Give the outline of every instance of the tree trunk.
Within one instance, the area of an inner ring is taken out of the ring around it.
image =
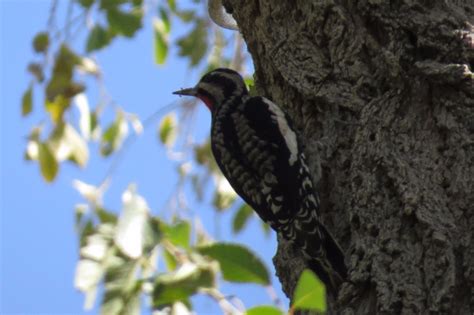
[[[286,108],[301,132],[310,165],[321,192],[323,221],[344,249],[350,280],[342,285],[337,298],[329,300],[330,312],[340,314],[474,314],[474,141],[472,136],[474,129],[474,52],[474,1],[375,0],[347,1],[278,1],[266,0],[250,1],[228,0],[223,3],[237,21],[254,61],[257,91]],[[274,262],[285,292],[291,299],[296,281],[304,265],[297,252],[281,240]]]

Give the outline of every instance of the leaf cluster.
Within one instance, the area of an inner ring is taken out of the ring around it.
[[[119,106],[108,93],[103,80],[104,74],[95,56],[119,38],[134,39],[146,22],[146,13],[151,12],[153,55],[156,65],[163,65],[169,60],[173,45],[178,56],[187,60],[191,69],[202,71],[224,66],[239,70],[244,68],[242,39],[235,40],[234,48],[221,30],[211,24],[201,7],[202,1],[193,1],[194,8],[182,9],[175,0],[162,1],[126,0],[71,0],[71,10],[64,27],[56,26],[58,1],[53,0],[47,29],[37,33],[32,40],[32,48],[36,58],[28,64],[31,80],[21,99],[21,113],[25,118],[35,112],[45,117],[30,129],[24,157],[38,164],[43,180],[53,182],[59,174],[63,163],[68,162],[83,169],[87,166],[90,156],[95,154],[118,161],[123,149],[133,140],[130,130],[136,135],[140,135],[152,120],[141,121],[138,116]],[[192,311],[192,298],[197,295],[208,295],[228,313],[244,311],[226,299],[219,289],[220,279],[233,283],[252,283],[266,287],[271,285],[268,269],[247,246],[212,240],[203,229],[187,216],[175,211],[169,220],[162,216],[154,216],[144,197],[138,194],[134,185],[130,185],[122,195],[122,209],[113,212],[101,201],[109,183],[115,164],[114,161],[105,180],[96,187],[77,180],[73,184],[85,200],[76,207],[75,220],[79,241],[80,258],[76,267],[75,287],[86,294],[85,309],[92,309],[99,291],[101,314],[140,314],[144,296],[155,310],[184,313]],[[164,116],[158,126],[157,137],[167,151],[169,157],[178,163],[179,190],[188,182],[199,201],[206,199],[206,187],[212,182],[211,203],[217,214],[233,211],[232,230],[235,234],[242,232],[256,214],[249,206],[242,203],[220,172],[212,156],[209,140],[199,143],[181,141],[188,138],[195,105],[182,103],[180,118],[175,111]],[[324,310],[323,303],[315,304],[307,301],[325,296],[314,279],[303,273],[293,309],[304,308]],[[249,314],[283,314],[276,306],[259,306],[245,311]],[[187,25],[187,32],[177,37],[173,44],[170,40],[176,22]],[[100,96],[92,101],[88,85],[92,81],[100,89]],[[74,35],[85,30],[84,40],[78,48]],[[253,78],[246,76],[246,84],[253,87]],[[269,234],[270,228],[262,223],[262,230]]]
[[[104,189],[76,181],[75,186],[87,203],[76,206],[76,227],[79,233],[80,249],[80,259],[77,266],[75,286],[86,294],[85,308],[92,308],[99,285],[103,285],[105,291],[102,298],[101,307],[103,314],[140,314],[140,300],[142,295],[147,296],[155,309],[172,308],[178,302],[192,308],[190,297],[199,294],[206,294],[210,291],[218,291],[217,279],[221,277],[226,281],[240,283],[253,283],[266,286],[270,284],[269,272],[260,259],[251,251],[242,245],[218,242],[212,240],[200,231],[193,232],[191,222],[183,219],[177,219],[167,222],[152,215],[145,199],[137,193],[133,184],[122,195],[122,209],[118,215],[104,208],[100,201]]]

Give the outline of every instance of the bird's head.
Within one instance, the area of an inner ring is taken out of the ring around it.
[[[211,111],[212,112],[226,100],[234,96],[239,96],[248,94],[248,91],[240,74],[233,70],[225,68],[218,68],[204,75],[195,87],[183,89],[173,92],[173,94],[180,95],[187,95],[196,97],[202,100]]]

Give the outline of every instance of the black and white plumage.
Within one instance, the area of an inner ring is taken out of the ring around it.
[[[174,94],[195,96],[202,100],[212,113],[211,144],[213,154],[222,172],[236,192],[257,212],[259,216],[284,238],[292,242],[301,249],[310,267],[330,289],[334,290],[345,278],[347,273],[344,261],[344,256],[338,244],[320,221],[319,212],[319,198],[314,189],[305,160],[305,156],[298,141],[297,135],[287,114],[278,106],[266,98],[258,96],[250,97],[241,75],[232,70],[222,68],[206,73],[195,87],[174,92]]]

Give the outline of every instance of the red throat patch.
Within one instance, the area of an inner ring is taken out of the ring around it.
[[[203,101],[210,111],[212,112],[214,105],[210,98],[207,97],[202,95],[198,95],[198,98]]]

